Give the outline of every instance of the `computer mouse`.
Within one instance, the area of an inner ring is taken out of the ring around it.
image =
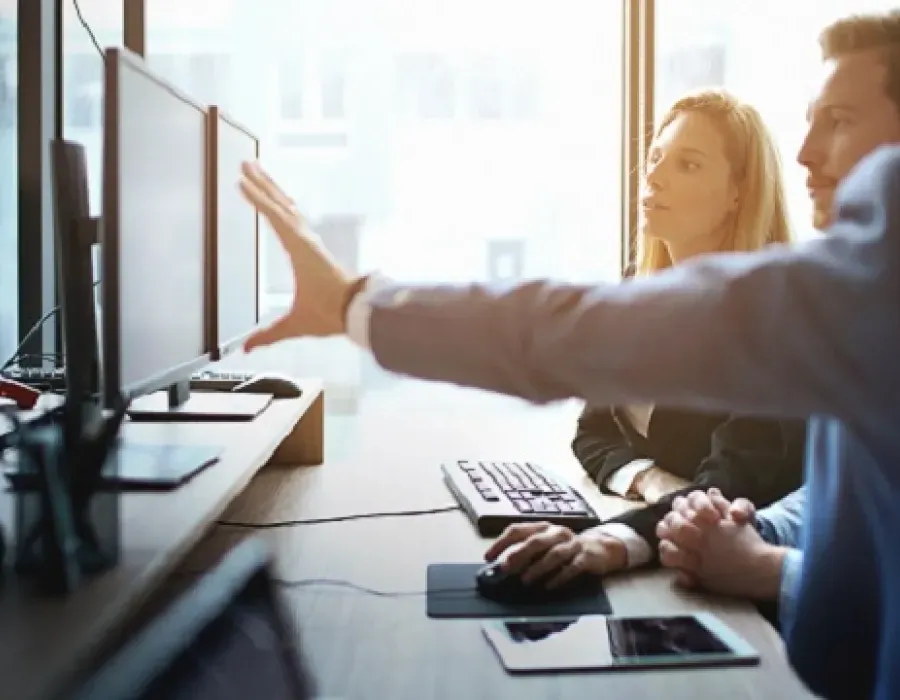
[[[541,604],[585,597],[598,594],[602,588],[601,578],[588,573],[581,573],[561,586],[549,590],[545,585],[547,577],[528,583],[523,582],[518,573],[505,572],[498,561],[483,566],[476,574],[476,587],[480,595],[492,601],[507,604]]]
[[[266,372],[258,374],[233,388],[232,392],[243,393],[271,394],[277,399],[289,399],[301,396],[302,390],[296,381],[286,375]]]

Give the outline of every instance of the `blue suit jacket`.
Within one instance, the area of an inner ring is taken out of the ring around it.
[[[386,288],[373,297],[368,338],[377,361],[387,369],[422,378],[484,388],[542,403],[576,396],[598,406],[649,402],[693,409],[810,419],[807,458],[807,505],[803,565],[796,606],[783,631],[794,668],[813,691],[831,698],[900,698],[900,147],[885,147],[868,157],[839,188],[835,222],[826,237],[793,247],[777,247],[751,254],[705,256],[649,278],[595,287],[532,282],[504,289],[470,287]]]

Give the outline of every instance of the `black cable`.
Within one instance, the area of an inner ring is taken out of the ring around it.
[[[57,305],[44,314],[31,328],[25,335],[11,356],[0,368],[0,372],[7,369],[20,358],[21,351],[34,334],[51,318],[60,311],[62,305]],[[97,280],[93,283],[93,287],[98,286],[102,280]]]
[[[472,594],[473,587],[465,588],[455,588],[409,591],[383,591],[366,587],[347,580],[324,578],[289,580],[274,578],[271,580],[277,585],[287,588],[294,588],[316,586],[329,586],[349,589],[356,592],[383,598],[416,597],[429,594],[460,593]]]
[[[348,580],[329,578],[316,578],[293,580],[274,577],[270,580],[276,585],[285,588],[327,587],[347,589],[352,592],[365,594],[383,598],[392,598],[415,597],[430,594],[443,594],[450,593],[471,594],[475,587],[466,587],[439,589],[404,591],[386,591],[372,588],[358,584]],[[201,570],[199,571],[176,571],[173,576],[182,577],[202,577],[208,574],[210,570]]]
[[[220,520],[216,523],[221,526],[249,529],[272,529],[357,520],[375,518],[398,517],[405,517],[437,514],[458,511],[462,509],[458,504],[436,508],[416,510],[385,512],[364,513],[309,519],[271,522],[267,523],[250,523],[235,521]]]
[[[31,328],[25,335],[11,356],[0,368],[0,372],[4,371],[10,366],[19,358],[19,354],[24,347],[36,332],[41,329],[43,325],[59,311],[61,306],[57,305],[49,311],[44,314]]]
[[[105,60],[105,54],[91,28],[85,19],[83,15],[79,4],[79,0],[72,0],[73,6],[80,23],[87,33],[90,39],[101,57]]]

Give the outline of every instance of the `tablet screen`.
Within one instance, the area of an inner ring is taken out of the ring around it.
[[[586,668],[615,668],[694,665],[755,663],[759,656],[742,638],[711,614],[699,614],[623,617],[592,616],[564,619],[525,619],[500,621],[484,624],[485,633],[508,669],[519,671]]]
[[[727,653],[732,650],[694,616],[673,616],[669,617],[626,618],[608,618],[607,625],[611,654],[616,661],[627,659],[666,656],[683,656],[703,654]]]

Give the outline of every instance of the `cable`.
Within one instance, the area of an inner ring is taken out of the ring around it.
[[[453,512],[461,510],[460,505],[453,505],[430,509],[384,512],[365,513],[299,520],[268,522],[270,523],[251,523],[223,520],[217,521],[218,525],[222,526],[247,529],[271,529],[291,527],[366,519],[394,517],[404,517],[429,515]]]
[[[385,598],[413,597],[438,593],[442,594],[449,593],[471,594],[474,589],[472,587],[466,588],[455,588],[409,591],[384,591],[363,586],[346,580],[325,578],[290,580],[272,578],[274,583],[285,588],[294,588],[320,586],[344,588],[359,593]]]
[[[4,371],[10,366],[19,358],[19,354],[35,333],[42,328],[42,326],[60,310],[60,306],[58,305],[44,314],[31,328],[25,335],[20,343],[15,350],[10,358],[0,368],[0,372]]]
[[[0,368],[0,372],[7,369],[20,358],[21,351],[35,333],[51,318],[60,311],[62,305],[57,305],[42,316],[31,328],[25,335],[11,356]],[[99,286],[101,280],[97,279],[93,284],[93,287]],[[30,356],[31,354],[25,355]]]
[[[316,578],[293,580],[274,577],[270,579],[275,585],[286,588],[327,587],[346,589],[353,592],[384,598],[393,598],[416,597],[431,594],[445,594],[450,593],[471,594],[475,588],[469,587],[406,591],[385,591],[364,586],[348,580],[329,578]],[[208,569],[198,571],[179,571],[174,573],[175,576],[186,577],[201,577],[209,574]]]
[[[78,19],[80,23],[87,33],[89,37],[102,59],[105,59],[105,54],[100,45],[95,35],[90,26],[85,19],[83,15],[79,4],[79,0],[71,0]]]

